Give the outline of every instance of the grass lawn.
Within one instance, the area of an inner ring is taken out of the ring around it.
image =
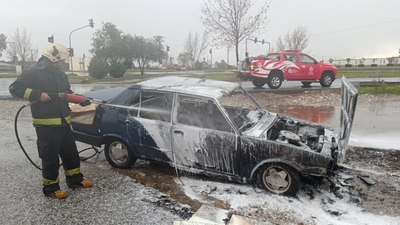
[[[12,71],[1,71],[0,74],[0,78],[13,78],[17,77],[16,72]]]
[[[69,76],[70,83],[86,83],[105,82],[123,82],[127,80],[137,80],[137,81],[149,79],[157,77],[173,75],[176,76],[181,76],[198,78],[216,80],[233,81],[237,81],[238,77],[237,73],[229,72],[213,72],[209,71],[198,73],[190,71],[187,73],[167,74],[162,72],[155,74],[146,74],[143,76],[137,73],[133,73],[127,72],[123,78],[114,78],[107,76],[101,80],[97,80],[89,76]]]
[[[359,93],[362,94],[393,94],[400,95],[400,85],[377,85],[379,86],[367,87],[359,87]]]
[[[365,70],[363,71],[340,71],[337,73],[341,76],[344,76],[348,78],[361,77],[400,77],[400,70],[398,71],[376,71],[370,70],[372,71]]]

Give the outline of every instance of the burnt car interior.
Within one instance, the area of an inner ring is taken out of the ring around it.
[[[223,131],[229,132],[233,132],[231,127],[223,115],[218,107],[212,99],[181,95],[179,97],[179,102],[177,118],[177,122],[182,124],[194,126],[204,128]]]

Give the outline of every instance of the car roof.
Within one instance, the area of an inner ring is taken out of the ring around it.
[[[204,79],[194,78],[175,76],[165,76],[167,77],[162,77],[148,80],[141,82],[134,86],[139,85],[141,89],[147,89],[167,91],[189,94],[193,94],[206,97],[217,98],[232,92],[234,90],[239,87],[239,84],[230,82],[223,81],[209,80]]]

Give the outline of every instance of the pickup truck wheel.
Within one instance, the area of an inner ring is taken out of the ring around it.
[[[105,147],[105,156],[108,162],[113,166],[119,168],[128,168],[133,164],[135,163],[137,159],[132,150],[125,143],[121,141],[116,139],[113,139],[106,142]]]
[[[264,188],[271,192],[276,194],[291,195],[296,195],[300,188],[301,184],[301,180],[299,174],[293,169],[291,167],[281,163],[270,163],[272,164],[267,164],[263,166],[260,170],[259,177],[260,184],[262,184]]]
[[[253,76],[252,82],[255,87],[260,88],[264,86],[267,81],[268,80],[264,78],[254,77]]]
[[[269,87],[269,88],[274,89],[278,89],[282,84],[282,80],[281,76],[280,76],[277,74],[271,74],[268,79],[267,83]]]
[[[333,82],[333,74],[330,72],[327,71],[323,73],[320,80],[320,83],[322,87],[330,87]]]

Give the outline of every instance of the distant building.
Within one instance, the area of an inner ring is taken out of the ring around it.
[[[77,71],[88,71],[88,67],[90,63],[91,59],[91,57],[72,57],[72,66],[70,60],[70,70]]]
[[[3,62],[0,62],[0,71],[14,71],[16,70],[16,66],[15,65]]]

